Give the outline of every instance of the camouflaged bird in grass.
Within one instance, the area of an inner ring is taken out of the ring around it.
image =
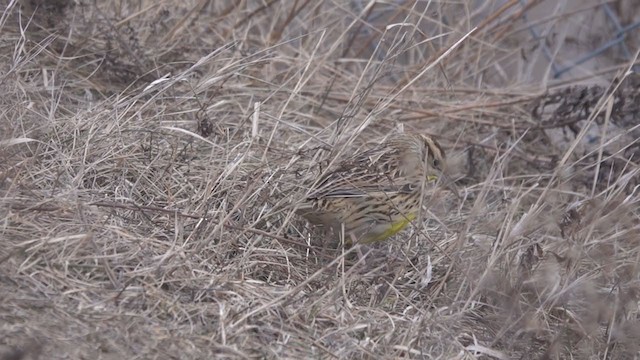
[[[298,209],[298,213],[311,223],[330,228],[334,235],[344,233],[346,242],[366,244],[382,241],[396,234],[416,218],[420,210],[422,195],[425,189],[435,186],[438,179],[448,184],[443,172],[445,160],[445,152],[438,142],[426,135],[398,134],[390,137],[385,141],[371,149],[356,154],[339,163],[315,183],[308,195]]]

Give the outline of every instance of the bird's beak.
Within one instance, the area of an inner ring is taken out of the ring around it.
[[[427,181],[430,182],[435,182],[441,186],[442,186],[453,193],[457,198],[460,198],[459,192],[456,185],[455,184],[448,176],[442,173],[438,175],[440,176],[434,175],[428,175],[427,177]]]
[[[449,190],[459,199],[461,198],[460,197],[458,189],[453,180],[449,177],[443,174],[441,175],[440,181],[442,185],[443,186],[448,190]]]

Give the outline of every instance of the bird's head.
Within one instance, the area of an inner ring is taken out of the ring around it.
[[[440,144],[432,137],[422,134],[407,135],[412,139],[411,151],[417,159],[417,163],[414,162],[415,170],[415,174],[419,176],[425,176],[428,183],[438,183],[457,194],[457,190],[451,180],[446,173],[446,155],[444,150]]]

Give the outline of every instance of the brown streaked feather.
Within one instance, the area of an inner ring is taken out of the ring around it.
[[[412,152],[417,151],[414,137],[406,140],[405,135],[401,136],[396,135],[384,143],[377,146],[373,149],[357,154],[343,161],[332,171],[323,176],[314,187],[314,191],[307,197],[311,199],[323,197],[359,196],[372,191],[394,192],[401,191],[416,182],[415,176],[408,176],[407,172],[397,166],[402,152]],[[442,148],[433,141],[434,146],[439,154],[443,154]],[[434,156],[434,152],[429,152],[430,156]]]
[[[398,231],[417,215],[420,205],[422,183],[432,175],[440,176],[445,155],[443,149],[434,139],[421,135],[401,134],[392,136],[372,149],[361,152],[340,162],[314,184],[304,203],[298,207],[298,213],[311,222],[328,226],[336,230],[343,224],[346,232],[351,233],[364,242],[378,241],[389,236]]]

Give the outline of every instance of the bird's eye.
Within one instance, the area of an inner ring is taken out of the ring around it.
[[[440,165],[440,161],[437,159],[433,159],[432,163],[434,167],[438,168]]]

